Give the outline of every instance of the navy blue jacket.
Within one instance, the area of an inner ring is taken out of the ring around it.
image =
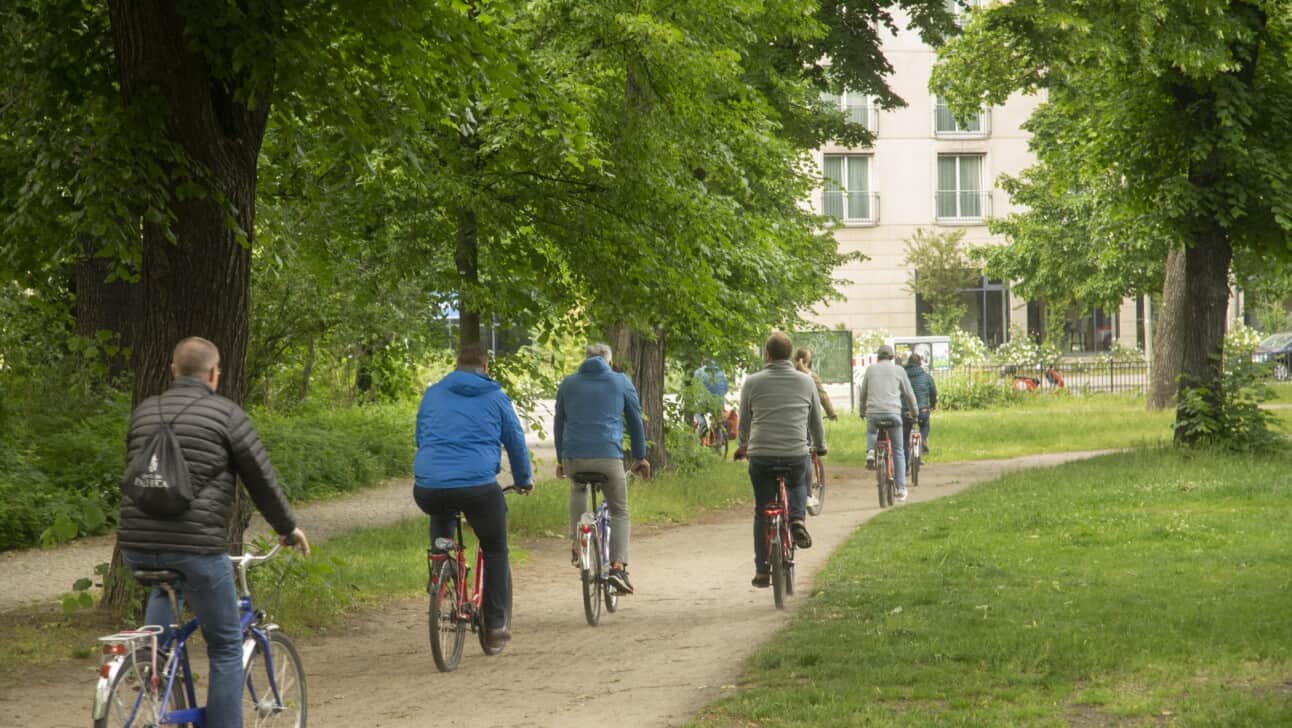
[[[417,415],[416,428],[417,453],[414,464],[415,485],[419,487],[436,488],[456,488],[483,485],[496,482],[501,466],[500,444],[507,449],[514,484],[529,485],[533,477],[523,430],[511,402],[497,382],[483,374],[457,369],[426,390]]]
[[[923,366],[904,366],[920,409],[926,409],[937,405],[937,390],[936,385],[931,375]]]
[[[632,457],[640,460],[646,456],[645,435],[638,394],[628,377],[611,369],[602,357],[588,357],[574,374],[567,376],[560,385],[556,399],[554,425],[555,446],[558,459],[622,458],[623,427],[625,422],[630,436]]]

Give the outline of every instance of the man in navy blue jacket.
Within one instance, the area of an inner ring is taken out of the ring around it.
[[[501,648],[511,638],[505,615],[511,601],[505,500],[496,478],[501,469],[500,443],[507,451],[515,487],[524,494],[532,490],[532,474],[524,433],[511,402],[498,383],[487,376],[488,355],[480,344],[467,344],[457,356],[457,369],[426,390],[417,415],[414,499],[419,507],[431,516],[430,533],[432,545],[436,538],[451,538],[457,512],[462,512],[476,535],[484,555],[483,605],[486,625],[486,639],[491,648]]]
[[[604,473],[608,480],[601,488],[611,515],[610,557],[611,569],[607,578],[620,593],[631,594],[633,590],[627,571],[630,524],[622,446],[623,428],[626,423],[630,438],[632,458],[637,461],[632,469],[645,477],[650,477],[650,465],[646,459],[646,442],[638,394],[627,376],[611,369],[612,352],[607,344],[592,344],[584,349],[587,357],[576,373],[566,377],[560,385],[555,403],[554,436],[558,463],[557,477],[578,472]],[[588,507],[587,495],[582,485],[572,482],[569,504],[570,518],[569,538],[574,539],[578,520]],[[577,564],[577,553],[571,558]]]

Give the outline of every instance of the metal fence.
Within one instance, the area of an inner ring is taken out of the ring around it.
[[[934,375],[940,379],[950,377],[965,377],[985,381],[996,381],[1015,388],[1024,390],[1065,388],[1077,392],[1145,392],[1149,384],[1149,370],[1147,362],[1088,361],[1074,360],[1061,362],[1048,371],[1046,367],[1032,366],[972,364],[934,371]]]

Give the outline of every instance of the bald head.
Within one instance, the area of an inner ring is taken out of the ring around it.
[[[788,335],[780,331],[773,331],[766,341],[765,348],[765,355],[768,361],[780,361],[789,359],[793,349],[791,340]]]
[[[189,337],[180,341],[174,350],[172,360],[172,372],[175,377],[195,377],[205,379],[209,374],[218,369],[220,359],[218,348],[210,341],[200,337]]]

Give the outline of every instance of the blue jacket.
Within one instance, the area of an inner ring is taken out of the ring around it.
[[[712,395],[723,397],[728,393],[728,382],[723,371],[714,364],[706,364],[696,369],[693,375],[693,379],[698,379]]]
[[[926,409],[937,405],[937,389],[933,378],[923,366],[904,366],[920,409]]]
[[[622,458],[623,427],[626,422],[631,442],[631,453],[635,459],[646,457],[645,435],[638,395],[632,383],[624,374],[615,372],[602,357],[588,357],[576,372],[563,380],[558,390],[555,407],[554,430],[555,446],[558,460],[576,458]]]
[[[514,484],[530,485],[532,473],[522,427],[510,401],[497,382],[480,373],[458,370],[449,374],[426,390],[418,412],[416,424],[416,441],[418,448],[414,464],[415,486],[430,488],[457,488],[495,483],[501,468],[500,442],[508,452]]]

